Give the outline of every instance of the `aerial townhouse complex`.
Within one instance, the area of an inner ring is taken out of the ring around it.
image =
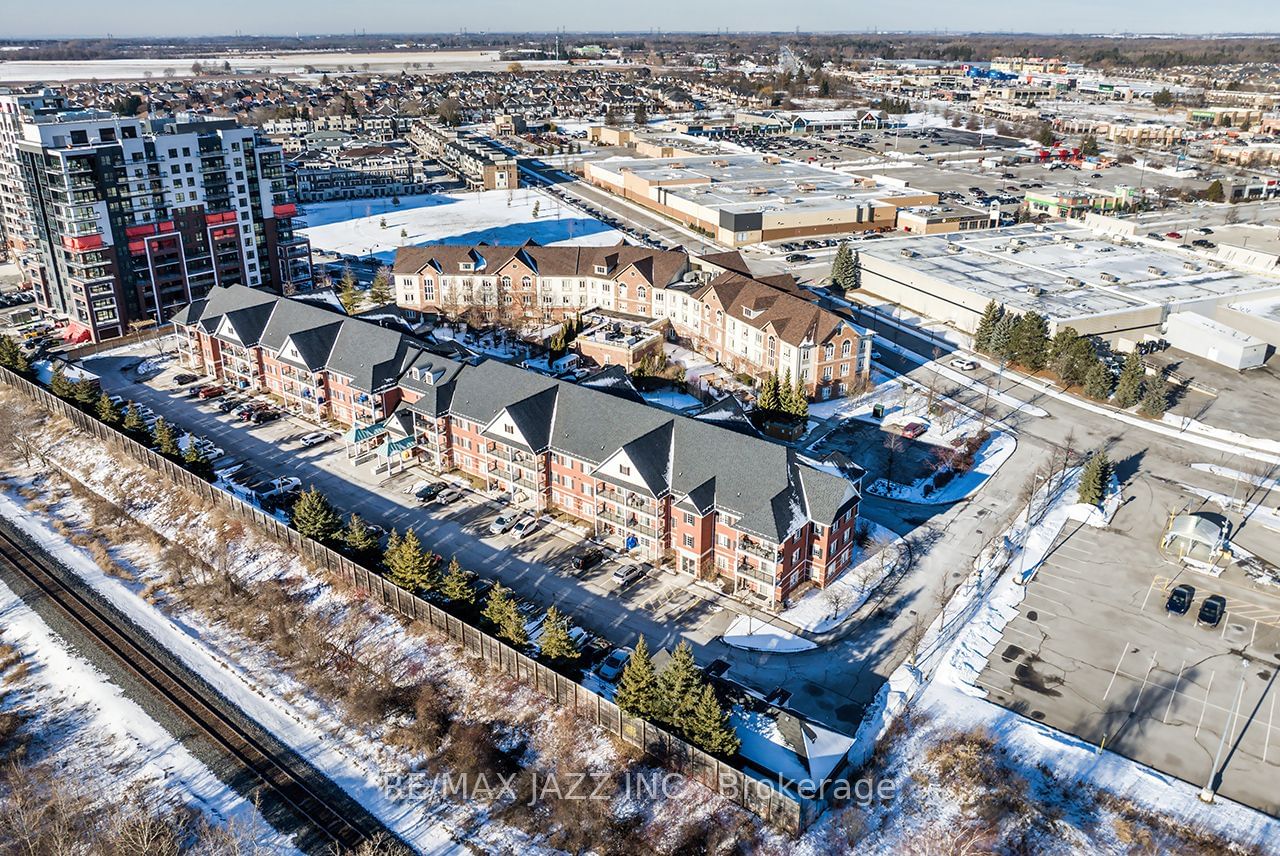
[[[68,319],[67,339],[100,341],[125,334],[134,323],[163,323],[180,308],[218,285],[242,284],[278,291],[308,286],[311,282],[310,243],[294,234],[295,207],[287,192],[281,150],[232,120],[209,121],[159,120],[144,122],[103,111],[72,109],[61,96],[48,94],[0,96],[0,164],[6,240],[34,287],[37,305],[48,315]]]
[[[408,135],[409,144],[422,156],[432,158],[467,184],[469,189],[482,190],[500,190],[517,188],[519,177],[516,158],[488,141],[469,133],[424,120],[416,121]]]
[[[803,382],[812,398],[825,399],[846,395],[870,370],[871,334],[808,300],[789,276],[755,278],[736,251],[693,258],[686,253],[621,245],[610,247],[543,247],[531,242],[521,246],[433,246],[399,249],[393,269],[397,305],[408,310],[457,316],[479,316],[479,321],[553,322],[591,309],[665,322],[670,339],[684,343],[732,371],[760,378],[773,372]]]
[[[707,579],[720,578],[736,592],[776,607],[804,583],[825,586],[851,566],[862,471],[807,460],[786,446],[709,421],[676,415],[596,389],[551,379],[491,359],[468,365],[433,353],[429,343],[311,305],[235,286],[214,291],[175,316],[185,364],[239,386],[271,392],[315,418],[331,418],[348,425],[347,444],[385,461],[392,456],[413,458],[436,472],[459,470],[518,508],[539,511],[558,510],[587,523],[599,537],[643,559]]]

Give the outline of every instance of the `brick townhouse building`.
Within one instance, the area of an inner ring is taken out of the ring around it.
[[[732,371],[760,378],[771,373],[803,380],[812,399],[840,398],[870,374],[871,333],[816,305],[788,276],[755,277],[737,252],[694,257],[680,251],[657,250],[620,244],[613,247],[542,247],[531,241],[521,246],[432,246],[398,249],[393,269],[397,305],[406,309],[511,326],[557,321],[591,309],[668,321],[668,338],[684,343]]]
[[[519,509],[541,512],[556,509],[584,521],[597,536],[634,556],[678,571],[727,581],[736,593],[776,607],[806,582],[823,587],[848,569],[852,561],[862,472],[852,465],[843,471],[807,460],[786,446],[706,420],[677,415],[595,389],[556,380],[492,360],[466,365],[435,353],[414,338],[316,307],[240,287],[220,288],[175,317],[185,363],[244,388],[270,391],[311,418],[330,418],[351,426],[347,440],[384,461],[391,455],[413,459],[435,472],[460,470]]]

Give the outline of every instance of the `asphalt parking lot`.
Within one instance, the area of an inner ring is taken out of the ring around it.
[[[1201,787],[1213,777],[1219,794],[1275,815],[1280,811],[1280,795],[1274,787],[1280,772],[1280,720],[1277,716],[1276,674],[1280,661],[1280,594],[1250,586],[1234,567],[1216,579],[1162,560],[1137,510],[1125,507],[1106,531],[1069,524],[1029,584],[1017,617],[1008,624],[978,682],[998,704]],[[1196,614],[1206,595],[1225,595],[1228,612],[1216,628],[1197,626]],[[1187,615],[1173,615],[1164,608],[1169,589],[1182,582],[1196,587],[1195,601]]]
[[[895,432],[885,431],[880,425],[857,419],[848,419],[822,438],[813,448],[815,454],[822,456],[838,450],[855,461],[867,471],[866,483],[892,476],[891,480],[900,484],[910,484],[930,473],[936,465],[935,456],[936,446],[923,440],[906,438]],[[890,442],[895,446],[890,474]]]

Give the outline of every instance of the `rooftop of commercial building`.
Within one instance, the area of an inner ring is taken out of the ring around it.
[[[670,193],[694,201],[703,206],[740,213],[781,208],[787,209],[844,210],[859,205],[891,204],[893,199],[917,196],[928,191],[891,186],[793,162],[768,163],[761,155],[723,154],[713,156],[665,158],[614,158],[596,162],[596,166],[615,173],[627,170],[648,182],[665,186]],[[698,184],[672,184],[702,179]]]
[[[1232,269],[1205,252],[1186,250],[1144,239],[1117,241],[1078,225],[1054,224],[1041,227],[1028,225],[971,233],[883,240],[859,245],[864,265],[878,260],[903,266],[940,281],[990,298],[1020,312],[1037,311],[1052,319],[1061,320],[1197,300],[1280,293],[1280,278]]]

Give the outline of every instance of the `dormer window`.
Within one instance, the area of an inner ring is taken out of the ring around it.
[[[459,265],[459,270],[469,272],[475,270],[475,265],[471,262],[461,262]]]
[[[595,273],[599,275],[607,275],[608,271],[607,266],[598,264],[593,267],[595,272]]]
[[[748,308],[744,306],[742,310],[744,316],[749,319],[753,319],[757,317],[761,314],[759,311]]]

